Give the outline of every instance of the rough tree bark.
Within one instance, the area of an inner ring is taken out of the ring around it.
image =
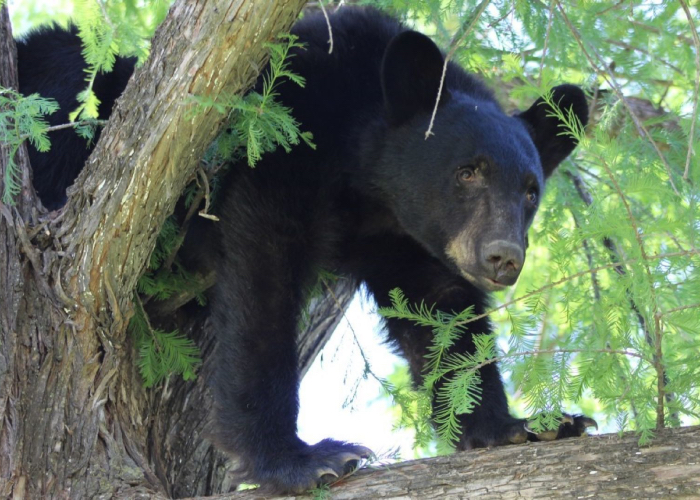
[[[412,461],[362,470],[331,488],[327,497],[336,500],[362,500],[380,498],[387,500],[452,500],[463,499],[578,498],[622,499],[669,498],[700,499],[700,427],[661,430],[650,445],[640,448],[637,435],[626,433],[622,438],[615,434],[501,447],[488,450],[473,450],[448,456]],[[249,500],[264,498],[252,491],[216,497],[220,500]],[[296,498],[287,496],[285,500]]]
[[[306,0],[189,0],[176,3],[155,38],[150,59],[130,82],[84,171],[72,189],[67,206],[58,213],[45,214],[39,208],[31,188],[25,150],[16,159],[24,168],[24,188],[15,206],[0,206],[0,495],[19,498],[60,497],[86,498],[99,495],[198,494],[215,492],[224,485],[222,460],[202,438],[206,431],[206,393],[201,376],[195,385],[173,381],[156,391],[143,390],[134,363],[133,346],[124,331],[132,311],[131,294],[161,226],[221,125],[222,117],[214,113],[188,114],[187,96],[204,95],[215,98],[223,92],[242,92],[251,86],[267,58],[264,43],[290,27]],[[2,7],[0,66],[3,87],[15,87],[14,50],[6,9]],[[200,338],[205,350],[211,347],[210,339]]]

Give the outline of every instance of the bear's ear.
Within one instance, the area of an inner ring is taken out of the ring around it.
[[[408,120],[420,112],[432,112],[438,93],[444,60],[439,48],[426,36],[414,31],[405,31],[393,37],[384,53],[381,70],[381,82],[386,112],[390,124],[396,126]],[[440,105],[449,100],[449,92],[443,88]]]
[[[539,153],[545,178],[550,176],[556,168],[573,150],[577,144],[577,140],[568,134],[564,125],[553,113],[552,109],[541,97],[526,111],[515,116],[526,122],[535,145]],[[551,102],[555,103],[566,115],[571,108],[575,116],[577,116],[583,126],[587,125],[588,117],[588,107],[585,95],[579,87],[572,85],[566,84],[552,88],[552,98]]]

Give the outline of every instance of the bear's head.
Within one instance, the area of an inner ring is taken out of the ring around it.
[[[438,93],[444,60],[440,50],[429,38],[416,32],[406,31],[392,39],[384,55],[381,72],[386,127],[373,159],[375,180],[403,229],[452,269],[482,290],[497,290],[515,283],[524,263],[528,231],[543,194],[545,181],[576,146],[576,140],[543,99],[538,99],[527,111],[511,116],[504,113],[486,89],[476,80],[453,68],[442,91],[431,135],[425,138]],[[581,89],[572,85],[562,85],[552,89],[550,102],[555,104],[566,114],[571,111],[584,126],[587,122],[588,110],[585,96]]]

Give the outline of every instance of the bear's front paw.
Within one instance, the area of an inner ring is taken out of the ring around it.
[[[258,482],[264,490],[276,493],[303,493],[320,485],[333,483],[352,472],[359,466],[362,459],[367,459],[372,455],[372,451],[363,446],[326,439],[314,445],[302,444],[293,450],[280,452],[273,457],[259,457],[255,460],[256,464],[248,470],[251,481]]]
[[[551,441],[556,439],[560,439],[572,437],[579,437],[585,435],[588,428],[593,427],[597,430],[598,428],[597,422],[593,419],[582,415],[573,415],[563,414],[558,429],[547,430],[537,433],[533,432],[530,428],[529,422],[524,424],[524,429],[528,435],[527,439],[531,441]]]
[[[457,445],[458,450],[489,447],[523,443],[527,441],[548,441],[571,437],[578,437],[586,434],[586,429],[590,427],[598,428],[596,421],[583,415],[573,415],[563,414],[559,429],[542,431],[538,433],[532,431],[530,422],[524,419],[511,418],[504,421],[472,421],[465,424],[461,438]]]

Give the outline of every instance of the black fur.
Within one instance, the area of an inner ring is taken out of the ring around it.
[[[280,87],[281,98],[307,130],[313,132],[317,150],[303,146],[266,155],[254,170],[242,163],[233,165],[224,190],[216,247],[217,284],[212,303],[213,324],[218,337],[217,368],[212,384],[215,393],[217,438],[220,447],[241,456],[250,479],[281,491],[299,491],[344,472],[368,450],[354,445],[327,440],[310,447],[296,435],[299,378],[295,333],[307,290],[322,267],[366,285],[380,306],[389,306],[388,291],[399,286],[413,303],[424,302],[444,311],[460,311],[472,305],[479,314],[487,308],[488,292],[514,283],[525,259],[526,237],[547,178],[576,145],[539,101],[517,117],[506,116],[482,82],[450,63],[432,135],[425,139],[442,65],[442,55],[427,37],[413,32],[374,10],[346,8],[331,17],[335,51],[328,55],[328,31],[323,17],[310,15],[292,29],[307,49],[295,51],[291,69],[307,79],[304,90],[288,82]],[[482,405],[465,417],[459,449],[507,444],[537,437],[527,432],[523,421],[510,416],[498,368],[493,364],[482,368]],[[388,337],[409,361],[413,377],[419,382],[432,332],[404,321],[388,320]],[[585,125],[587,118],[586,99],[579,88],[566,84],[555,89],[555,101],[572,108]],[[459,338],[453,350],[470,353],[475,348],[470,334]],[[566,423],[559,435],[580,435],[586,422]],[[471,333],[490,332],[488,320],[472,323]],[[125,82],[118,76],[115,89]],[[76,90],[70,82],[64,92]]]
[[[83,57],[81,43],[74,26],[67,31],[57,27],[35,30],[25,39],[17,41],[19,85],[20,92],[25,95],[38,93],[43,97],[55,99],[61,108],[46,119],[51,126],[69,123],[68,115],[78,107],[77,93],[86,88],[87,66]],[[79,136],[72,128],[49,133],[51,148],[49,152],[41,153],[29,145],[29,159],[32,166],[34,186],[44,206],[50,210],[60,208],[66,201],[66,188],[73,183],[92,150],[92,144]],[[134,69],[135,59],[118,58],[112,72],[108,74],[98,74],[92,88],[100,102],[98,119],[108,119],[115,101],[123,91]],[[93,141],[99,140],[99,129]]]

